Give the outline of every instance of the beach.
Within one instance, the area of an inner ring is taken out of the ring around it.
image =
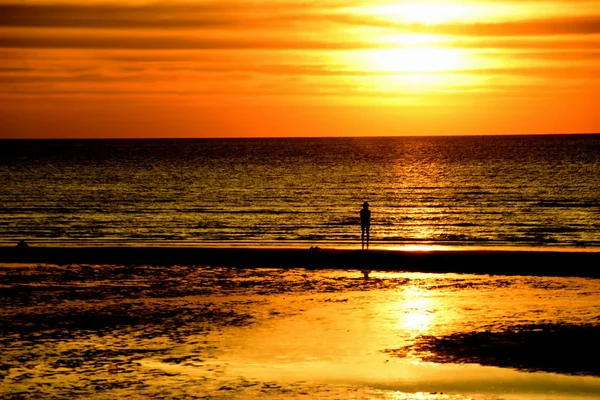
[[[40,248],[32,247],[24,249],[2,248],[0,252],[1,295],[4,303],[0,324],[3,351],[0,361],[0,398],[214,398],[427,399],[557,399],[600,398],[599,347],[596,340],[600,327],[600,282],[594,278],[599,253],[590,251],[467,251],[414,251],[282,248]]]
[[[276,268],[297,268],[368,269],[422,272],[444,272],[517,275],[600,277],[600,250],[593,248],[512,247],[500,249],[494,247],[474,246],[424,246],[398,247],[394,250],[378,247],[366,251],[351,247],[342,247],[258,246],[222,246],[186,247],[139,246],[100,246],[96,247],[86,246],[71,247],[67,246],[41,246],[24,248],[0,247],[0,262],[46,263],[65,264],[82,263],[91,264],[156,265],[166,266],[179,265],[207,265],[224,267],[257,268],[263,267]]]
[[[600,4],[599,0],[361,1],[73,0],[0,1],[0,341],[0,399],[212,399],[559,400],[600,399]]]

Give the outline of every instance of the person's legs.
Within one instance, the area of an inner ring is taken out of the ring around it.
[[[369,247],[370,231],[370,226],[367,226],[366,229],[366,240],[367,250]]]
[[[364,249],[365,244],[364,240],[365,232],[365,226],[361,226],[361,239],[362,249]]]

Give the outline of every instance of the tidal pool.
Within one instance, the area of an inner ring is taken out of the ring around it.
[[[210,268],[206,266],[136,267],[101,265],[0,265],[2,308],[1,317],[0,398],[250,398],[497,399],[557,399],[600,398],[600,370],[595,365],[600,349],[596,339],[600,323],[600,280],[580,278],[513,277],[478,275],[372,272],[367,280],[359,271]]]

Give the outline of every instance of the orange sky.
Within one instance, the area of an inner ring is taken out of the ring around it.
[[[600,132],[600,7],[597,0],[428,1],[350,0],[211,0],[137,1],[133,0],[8,2],[0,0],[0,137],[192,137],[517,134]]]

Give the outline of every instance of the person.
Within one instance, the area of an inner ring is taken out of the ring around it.
[[[360,211],[361,231],[361,237],[362,249],[366,248],[365,247],[365,232],[366,234],[366,245],[367,249],[369,248],[370,228],[370,224],[371,212],[369,209],[369,205],[366,201],[363,203],[363,207]]]

